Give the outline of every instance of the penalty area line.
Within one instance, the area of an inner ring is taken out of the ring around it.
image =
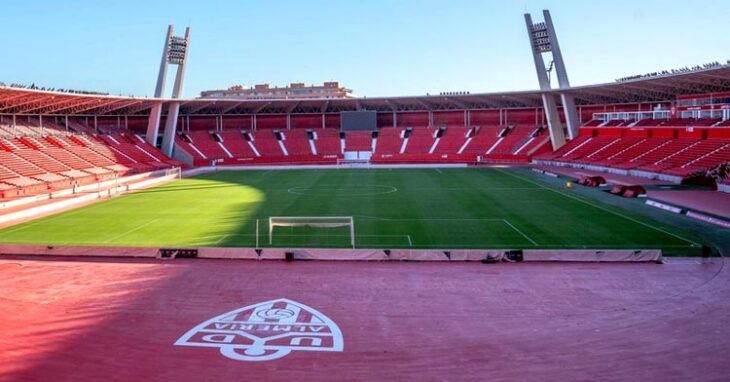
[[[232,235],[229,235],[225,234],[227,235],[223,235],[217,240],[216,240],[214,244],[220,244],[223,240],[227,239],[227,238]]]
[[[540,245],[512,224],[506,219],[502,219],[502,221],[510,227],[519,234],[529,241],[535,246],[539,246]]]

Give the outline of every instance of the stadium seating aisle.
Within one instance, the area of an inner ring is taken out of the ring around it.
[[[211,134],[210,132],[206,131],[193,131],[188,134],[197,148],[204,152],[209,159],[217,159],[224,158],[229,157],[223,148],[222,148]]]
[[[501,154],[510,155],[515,153],[530,137],[530,135],[537,129],[533,126],[516,126],[511,129],[509,133],[493,150],[490,154]]]
[[[261,130],[253,133],[253,143],[256,148],[262,156],[267,157],[280,157],[284,156],[284,153],[275,134],[272,130]]]
[[[310,145],[306,130],[293,130],[284,132],[285,141],[284,142],[288,152],[290,155],[299,156],[313,155]]]
[[[615,139],[605,146],[586,156],[587,160],[597,163],[607,163],[610,158],[614,158],[619,155],[629,150],[644,141],[645,141],[645,138],[637,137],[625,137],[622,139]]]
[[[434,135],[437,129],[422,127],[413,129],[408,141],[405,151],[405,153],[412,154],[428,154],[435,141]]]
[[[505,127],[492,126],[490,127],[481,126],[476,133],[467,147],[463,151],[464,154],[485,155],[489,149],[495,145],[499,139],[499,134]]]
[[[384,155],[393,155],[398,154],[403,143],[403,139],[402,136],[405,129],[388,127],[390,128],[380,128],[376,144],[375,154]]]
[[[236,130],[229,130],[218,133],[223,138],[223,142],[225,146],[234,157],[241,158],[247,158],[254,157],[255,154],[250,146],[246,140],[242,131]]]
[[[467,135],[471,129],[467,127],[449,127],[445,129],[437,147],[439,153],[446,154],[456,154],[467,141]]]
[[[685,156],[685,160],[690,160],[682,165],[668,170],[667,173],[675,175],[684,176],[700,171],[711,168],[723,163],[730,161],[730,141],[711,140],[715,142],[707,142],[713,145],[708,149],[704,150],[698,147],[694,147],[695,153]],[[713,151],[712,147],[717,147]]]

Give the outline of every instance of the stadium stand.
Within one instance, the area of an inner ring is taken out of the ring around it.
[[[352,131],[346,133],[345,138],[345,151],[372,151],[372,133],[369,131]]]
[[[239,158],[251,158],[257,156],[246,139],[246,133],[239,130],[232,130],[228,131],[223,131],[218,134],[222,138],[222,142],[233,156]]]
[[[512,155],[525,142],[536,129],[534,126],[513,126],[507,133],[492,150],[489,154],[499,154]]]
[[[260,130],[262,131],[257,131],[252,134],[253,138],[253,144],[262,156],[267,157],[272,157],[277,158],[285,155],[281,145],[279,145],[279,140],[277,139],[275,131],[269,130]]]
[[[138,136],[127,134],[105,135],[87,135],[75,134],[54,123],[44,122],[42,128],[31,120],[13,128],[3,125],[3,136],[0,140],[0,199],[8,199],[64,189],[133,174],[178,166],[183,164],[165,156]]]
[[[590,127],[595,123],[589,123],[582,128],[579,136],[555,152],[540,154],[535,158],[539,163],[544,161],[555,164],[573,164],[587,166],[598,166],[623,171],[632,171],[634,175],[645,175],[658,174],[667,175],[679,179],[708,170],[722,163],[730,161],[730,130],[715,127],[697,128],[655,126],[640,128],[620,128]]]
[[[474,133],[471,140],[462,152],[465,154],[480,155],[486,154],[499,140],[499,135],[504,129],[504,127],[493,126],[491,127],[486,127],[482,126],[481,128],[475,128]]]
[[[545,146],[549,139],[544,128],[527,125],[471,127],[446,125],[441,127],[381,127],[375,139],[370,131],[358,131],[342,133],[337,128],[299,129],[283,130],[270,129],[258,130],[250,134],[239,130],[225,130],[218,132],[196,130],[177,134],[176,146],[191,156],[196,165],[206,165],[213,161],[219,164],[239,164],[243,161],[249,164],[283,163],[335,163],[337,158],[342,158],[345,151],[372,152],[374,161],[413,163],[441,161],[474,162],[480,157],[492,160],[516,161],[526,162],[533,150]]]
[[[405,129],[389,127],[379,129],[376,143],[375,154],[380,155],[394,155],[399,153],[403,143],[403,136]]]
[[[285,138],[284,143],[286,147],[289,154],[295,156],[299,156],[314,155],[314,153],[306,130],[298,129],[300,130],[293,130],[282,133]]]
[[[337,156],[342,154],[342,146],[338,131],[335,129],[320,129],[313,131],[314,143],[318,154],[324,156]]]
[[[447,154],[456,154],[462,148],[469,138],[468,136],[472,129],[467,127],[447,127],[444,131],[441,137],[437,148],[440,153]]]
[[[436,139],[434,136],[437,130],[435,129],[424,127],[420,127],[412,130],[405,148],[405,153],[414,154],[428,154],[433,146]]]

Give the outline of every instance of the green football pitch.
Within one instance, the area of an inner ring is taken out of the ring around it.
[[[331,170],[221,171],[179,181],[0,230],[0,242],[53,245],[242,247],[269,246],[269,217],[292,216],[320,217],[333,216],[351,216],[354,220],[355,241],[358,248],[526,249],[533,248],[559,249],[582,248],[621,249],[660,248],[667,254],[696,254],[698,239],[690,234],[631,212],[579,196],[569,190],[553,188],[536,181],[528,174],[506,169],[333,169]],[[271,235],[273,247],[348,247],[350,243],[350,227],[275,227]]]

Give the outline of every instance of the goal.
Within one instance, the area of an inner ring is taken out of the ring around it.
[[[165,176],[173,176],[177,179],[181,179],[182,178],[181,173],[181,167],[175,167],[165,170]]]
[[[365,168],[370,169],[370,161],[366,159],[343,159],[337,158],[337,169],[344,168]]]
[[[307,217],[279,216],[277,217],[269,217],[269,225],[268,229],[269,237],[269,245],[273,245],[274,229],[277,227],[302,227],[325,228],[332,228],[349,227],[349,231],[350,245],[355,249],[355,239],[354,220],[352,216],[335,216],[325,217],[323,216]]]

